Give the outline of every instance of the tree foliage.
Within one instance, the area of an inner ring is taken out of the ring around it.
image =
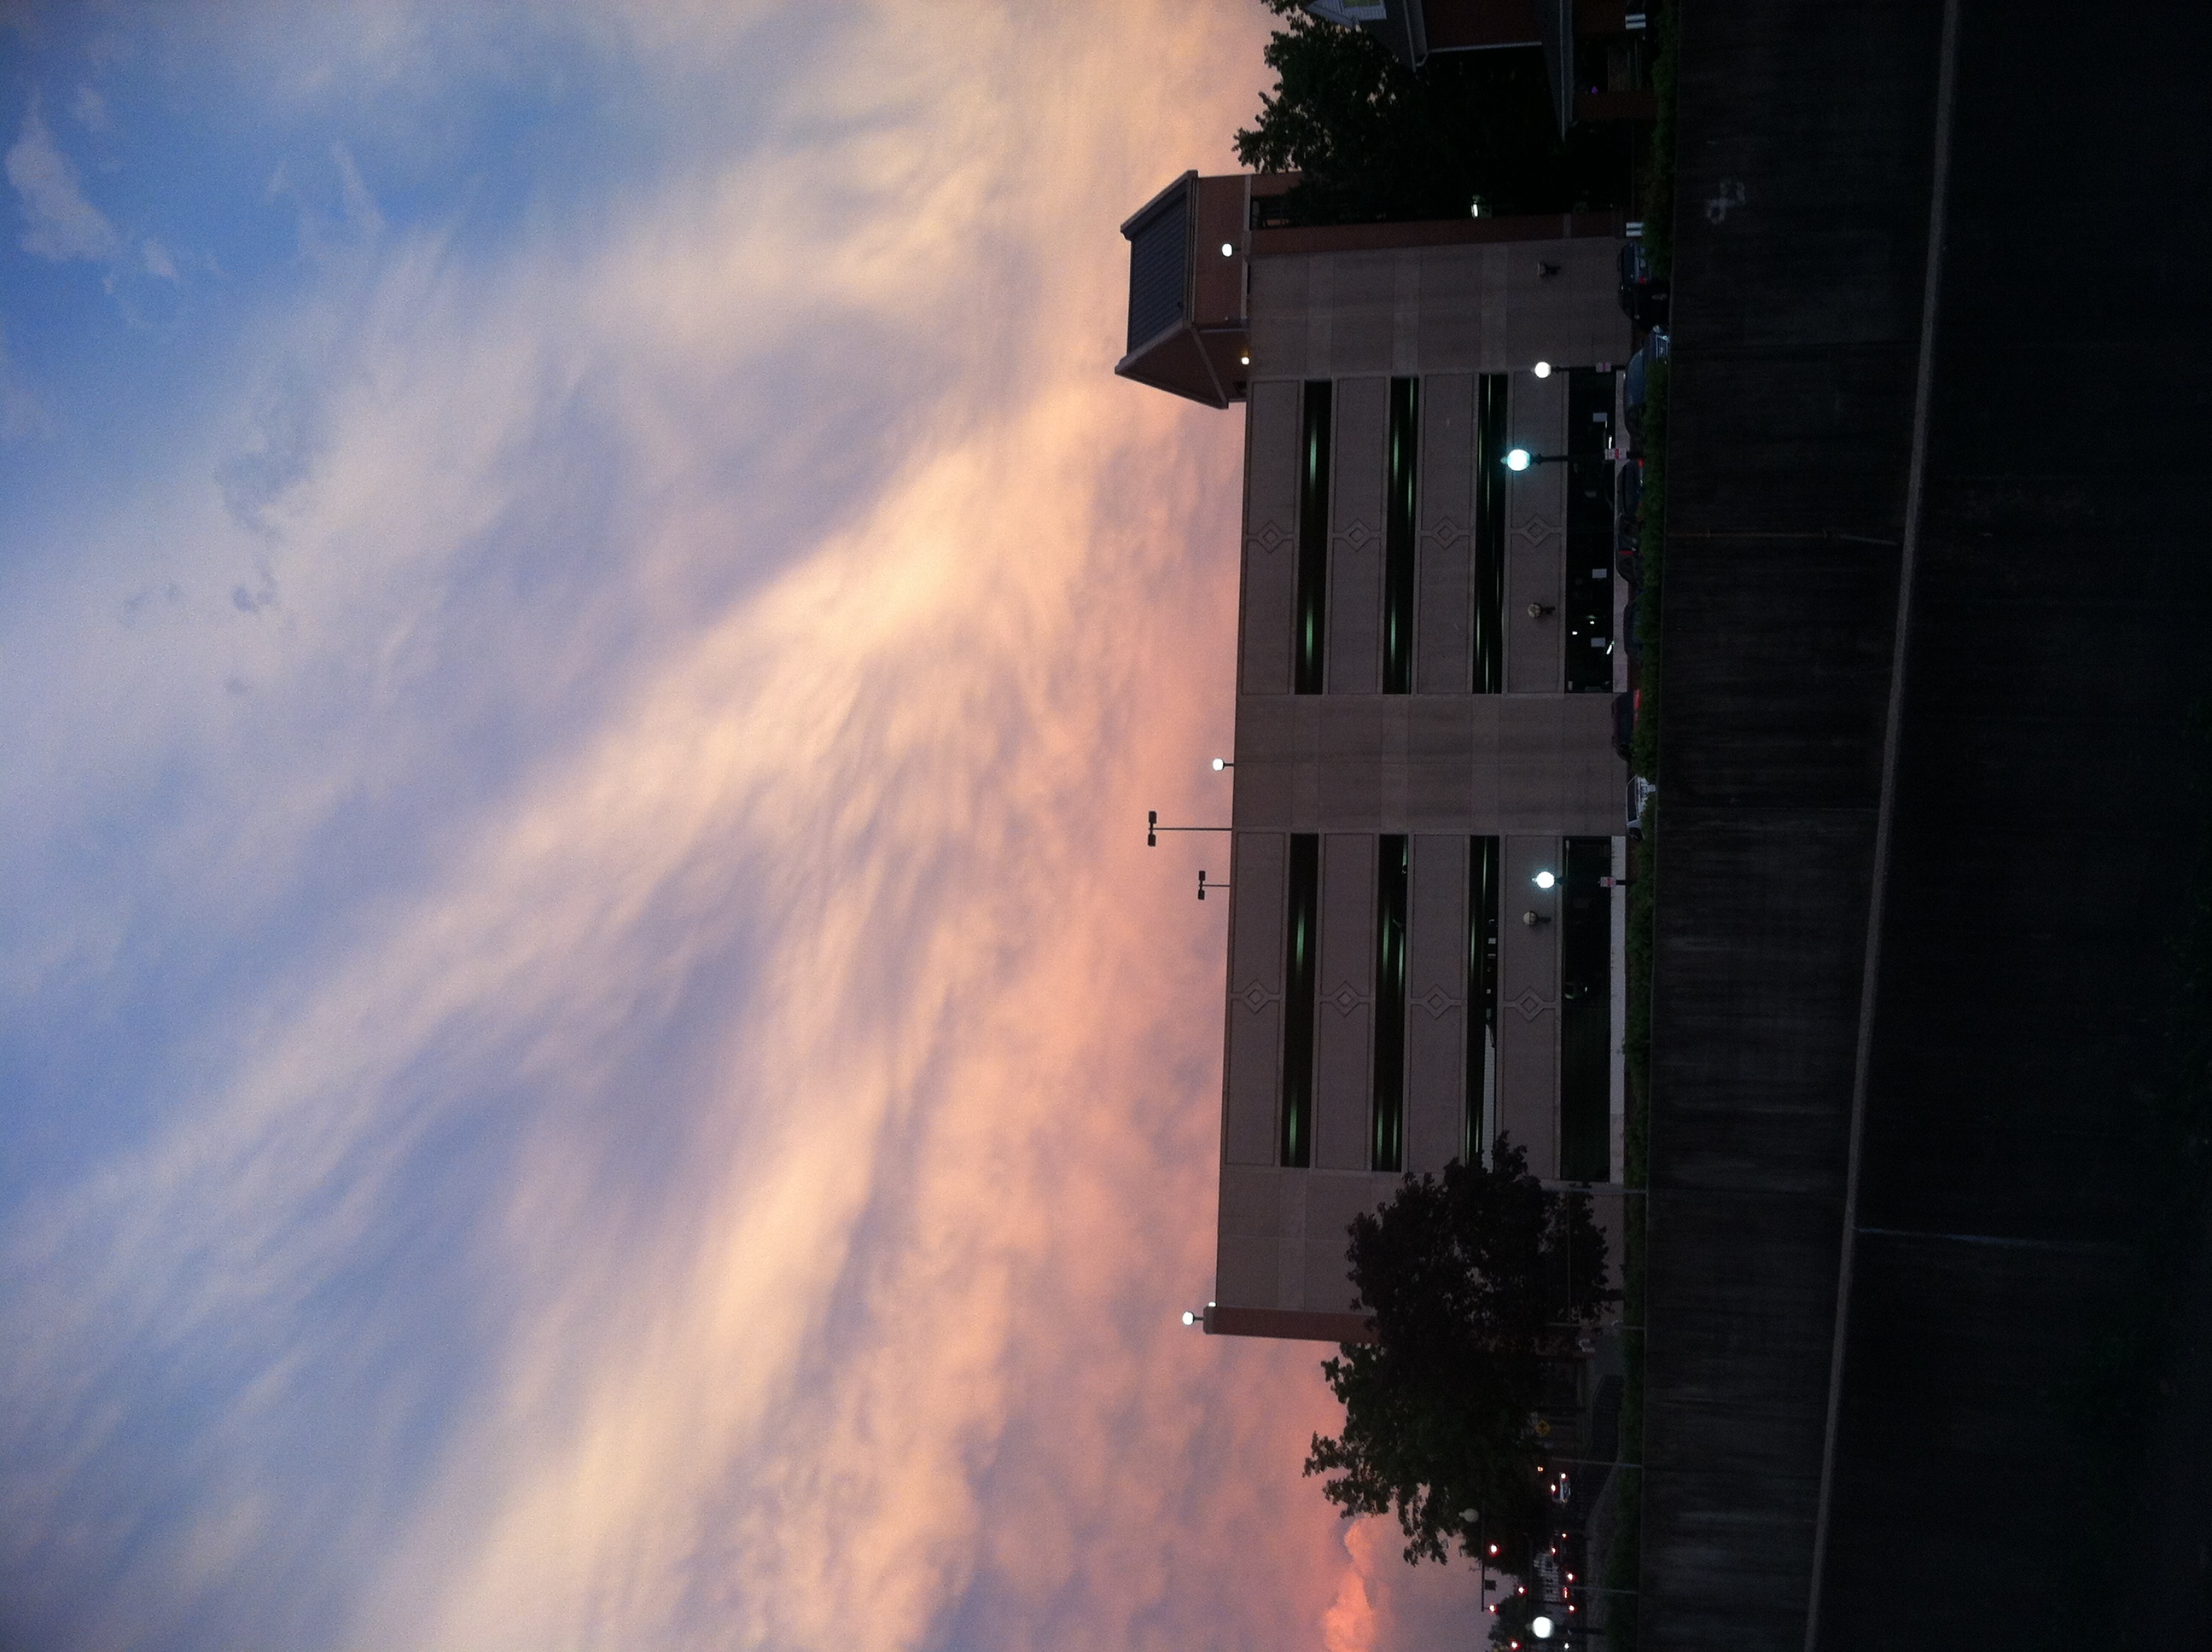
[[[1239,163],[1255,171],[1302,174],[1288,202],[1292,222],[1311,223],[1466,217],[1478,196],[1489,213],[1533,213],[1626,205],[1629,185],[1626,129],[1579,126],[1560,139],[1541,54],[1533,48],[1433,53],[1418,71],[1399,64],[1372,35],[1317,19],[1294,0],[1264,0],[1286,23],[1273,32],[1263,58],[1279,76],[1273,93],[1263,94],[1257,124],[1235,135]]]
[[[1510,1571],[1527,1563],[1530,1539],[1550,1524],[1532,1415],[1540,1408],[1547,1364],[1573,1357],[1575,1336],[1617,1295],[1605,1288],[1606,1246],[1584,1198],[1547,1192],[1527,1170],[1525,1153],[1500,1137],[1489,1167],[1452,1162],[1438,1177],[1407,1175],[1390,1203],[1352,1222],[1347,1257],[1358,1296],[1351,1306],[1370,1315],[1377,1340],[1343,1346],[1322,1370],[1346,1415],[1340,1436],[1313,1437],[1305,1473],[1330,1475],[1324,1494],[1349,1517],[1395,1511],[1407,1540],[1406,1560],[1443,1560],[1453,1540],[1472,1556],[1478,1543],[1501,1545],[1497,1564]]]

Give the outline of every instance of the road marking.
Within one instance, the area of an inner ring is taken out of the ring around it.
[[[1862,1225],[1853,1230],[1856,1235],[1942,1242],[2070,1254],[2126,1254],[2131,1248],[2120,1244],[2103,1242],[2051,1240],[2015,1236],[1955,1233]]]
[[[1825,1560],[1833,1485],[1835,1453],[1852,1281],[1868,1074],[1885,906],[1884,886],[1891,847],[1895,783],[1932,386],[1933,349],[1941,291],[1960,7],[1959,0],[1945,0],[1940,47],[1931,201],[1907,494],[1903,530],[1891,685],[1886,718],[1870,902],[1855,1060],[1837,1303],[1804,1642],[1805,1652],[1817,1652]]]

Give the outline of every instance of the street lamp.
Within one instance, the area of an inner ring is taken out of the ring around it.
[[[1548,870],[1540,870],[1534,875],[1532,881],[1536,887],[1541,890],[1551,890],[1557,881],[1554,873]]]
[[[1157,834],[1163,832],[1212,832],[1226,833],[1234,829],[1228,826],[1189,826],[1160,825],[1156,811],[1148,811],[1146,847],[1157,847]]]
[[[1576,456],[1565,454],[1551,455],[1534,454],[1525,448],[1516,446],[1508,451],[1502,461],[1508,470],[1516,473],[1526,471],[1534,465],[1571,462]]]

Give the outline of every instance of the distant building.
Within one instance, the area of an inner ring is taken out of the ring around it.
[[[1577,123],[1654,120],[1657,110],[1650,80],[1643,0],[1308,0],[1305,9],[1328,21],[1371,33],[1401,62],[1418,68],[1433,53],[1522,48],[1541,51],[1560,131]]]
[[[1508,1133],[1542,1176],[1613,1180],[1621,1164],[1622,909],[1602,879],[1625,872],[1626,769],[1613,750],[1613,697],[1626,683],[1613,541],[1613,445],[1631,331],[1614,299],[1624,224],[1610,215],[1310,228],[1263,227],[1285,179],[1191,173],[1170,184],[1123,225],[1132,255],[1127,342],[1117,374],[1218,407],[1242,404],[1246,431],[1217,1279],[1210,1332],[1340,1340],[1359,1335],[1343,1256],[1350,1217],[1387,1199],[1403,1170],[1436,1169]],[[1516,475],[1503,461],[1518,446],[1536,461]]]

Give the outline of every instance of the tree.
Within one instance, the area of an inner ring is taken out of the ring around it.
[[[1493,213],[1545,212],[1627,204],[1629,129],[1580,126],[1560,140],[1541,54],[1534,48],[1436,53],[1416,71],[1398,62],[1371,34],[1319,20],[1295,0],[1263,0],[1287,25],[1273,32],[1263,59],[1279,76],[1273,94],[1263,94],[1257,125],[1235,135],[1239,164],[1258,171],[1302,174],[1287,203],[1293,222],[1313,223],[1465,217],[1476,197]]]
[[[1304,1473],[1332,1475],[1323,1491],[1347,1517],[1395,1511],[1407,1541],[1405,1559],[1443,1561],[1453,1540],[1469,1556],[1498,1544],[1495,1564],[1518,1576],[1532,1557],[1531,1540],[1551,1523],[1533,1417],[1540,1406],[1547,1363],[1574,1357],[1574,1338],[1618,1295],[1604,1286],[1606,1246],[1584,1198],[1549,1193],[1527,1171],[1525,1153],[1500,1136],[1488,1167],[1451,1162],[1438,1177],[1407,1175],[1389,1204],[1352,1220],[1347,1256],[1358,1295],[1351,1307],[1368,1314],[1377,1340],[1342,1345],[1322,1371],[1346,1413],[1340,1436],[1314,1436]]]

